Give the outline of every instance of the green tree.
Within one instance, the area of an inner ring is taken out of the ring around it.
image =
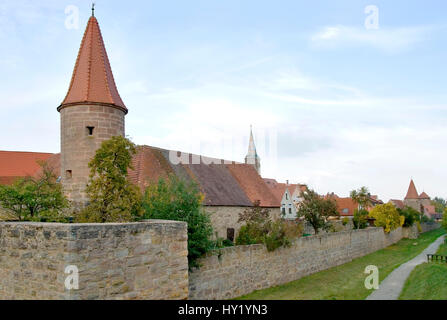
[[[388,233],[393,230],[403,225],[404,221],[404,217],[400,216],[398,211],[392,203],[385,203],[387,204],[378,205],[373,208],[369,213],[370,217],[375,218],[375,225],[378,227],[383,227],[386,233]]]
[[[435,207],[435,211],[438,213],[442,214],[447,207],[447,201],[444,199],[439,197],[435,197],[431,202]]]
[[[414,223],[420,221],[420,213],[416,210],[411,207],[407,206],[406,205],[404,209],[397,208],[398,214],[404,217],[405,219],[403,226],[405,227],[409,227],[413,226]]]
[[[298,217],[302,217],[314,228],[316,235],[322,229],[327,231],[331,229],[331,225],[327,219],[332,216],[339,216],[335,200],[328,198],[326,199],[318,195],[314,190],[308,189],[308,190],[301,192],[301,198],[303,199],[298,208],[297,215]]]
[[[252,207],[246,209],[241,213],[239,215],[239,223],[245,223],[240,230],[235,244],[239,245],[264,244],[268,251],[273,251],[280,247],[288,247],[291,243],[291,239],[301,236],[302,232],[302,227],[300,224],[292,223],[288,223],[282,219],[274,221],[271,220],[269,209],[260,207],[260,201],[256,201]]]
[[[372,202],[371,201],[371,196],[369,191],[367,187],[364,186],[356,190],[351,191],[350,196],[353,201],[359,205],[358,209],[354,213],[354,226],[358,229],[365,228],[367,225],[367,219],[368,213],[367,209],[371,206]]]
[[[211,239],[213,231],[209,215],[204,210],[202,204],[204,197],[196,183],[192,182],[188,183],[180,179],[173,175],[171,175],[168,180],[160,179],[157,184],[150,185],[146,190],[143,202],[144,214],[144,219],[158,219],[180,221],[188,222],[188,259],[190,268],[199,267],[198,259],[203,255],[215,247]]]
[[[57,177],[53,169],[45,162],[40,162],[41,172],[37,177],[29,176],[18,180],[12,185],[4,186],[0,186],[0,205],[4,208],[9,210],[19,221],[39,221],[42,219],[53,220],[57,221],[58,218],[62,218],[61,211],[69,206],[69,202],[66,198],[63,193],[61,184],[57,182]]]
[[[369,212],[367,210],[363,209],[355,209],[354,212],[353,222],[355,230],[356,229],[364,229],[368,227],[368,216]]]
[[[136,154],[136,146],[129,140],[119,135],[108,140],[104,141],[89,164],[90,172],[89,182],[86,189],[87,194],[89,198],[89,202],[85,208],[77,215],[76,219],[78,222],[89,223],[130,222],[140,218],[142,213],[141,202],[142,195],[138,187],[130,182],[127,177],[128,171],[131,166],[132,157]]]

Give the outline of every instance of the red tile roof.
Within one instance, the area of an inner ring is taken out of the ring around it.
[[[404,198],[407,199],[419,199],[419,196],[414,183],[413,180],[411,180],[406,197]]]
[[[341,216],[352,216],[354,215],[354,211],[358,208],[358,204],[348,197],[349,198],[341,198],[337,196],[338,197],[332,197],[336,200],[337,208]],[[345,212],[346,210],[347,208],[347,212]]]
[[[402,209],[404,209],[405,205],[403,201],[402,200],[398,200],[392,199],[389,201],[395,205],[395,207]]]
[[[10,184],[14,182],[17,178],[34,175],[40,168],[39,161],[46,161],[54,155],[50,153],[19,152],[9,151],[0,151],[0,184]]]
[[[139,186],[142,190],[150,184],[158,182],[159,178],[166,178],[172,174],[189,181],[196,181],[205,196],[204,204],[210,206],[252,206],[259,199],[262,207],[280,207],[280,202],[270,188],[257,172],[253,166],[234,162],[230,164],[222,160],[202,157],[200,163],[193,165],[192,155],[189,155],[189,164],[173,164],[169,159],[172,151],[148,146],[139,146],[132,162],[134,169],[129,171],[129,180]],[[60,154],[0,152],[0,183],[12,183],[15,177],[23,177],[27,175],[37,176],[40,172],[40,168],[35,159],[44,160],[54,169],[56,174],[60,176]],[[208,164],[212,160],[221,164]]]
[[[427,213],[431,215],[435,215],[436,214],[436,210],[434,205],[426,205],[428,206],[424,206],[424,210],[426,214]]]
[[[253,203],[259,200],[261,207],[279,207],[281,203],[278,203],[277,199],[270,190],[269,188],[253,166],[248,164],[234,164],[230,165],[226,165],[230,172],[235,178],[249,199]]]
[[[424,192],[420,194],[419,199],[430,199],[430,197]]]
[[[263,207],[279,207],[279,203],[262,178],[261,178],[252,165],[236,163],[228,164],[228,160],[224,163],[219,159],[206,158],[202,157],[199,163],[194,164],[193,160],[193,155],[188,155],[188,159],[187,163],[173,164],[169,159],[172,151],[148,146],[139,146],[138,152],[133,161],[134,170],[129,171],[129,176],[130,180],[138,185],[143,189],[149,184],[156,182],[160,177],[165,178],[170,174],[174,174],[177,176],[187,180],[193,180],[197,182],[205,196],[204,204],[211,206],[252,206],[255,200],[260,200]]]
[[[80,48],[67,95],[58,110],[67,106],[79,104],[105,104],[110,105],[122,110],[127,113],[127,109],[124,104],[118,92],[113,75],[99,26],[96,18],[92,16],[89,20],[83,38]]]

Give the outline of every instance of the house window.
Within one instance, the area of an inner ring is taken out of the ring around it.
[[[345,208],[341,211],[345,214],[348,214],[349,212],[348,208]]]
[[[292,208],[289,208],[289,214],[292,214]]]
[[[227,228],[227,239],[232,242],[234,242],[235,230],[234,228]]]
[[[65,174],[66,179],[71,179],[72,177],[72,170],[66,170],[66,176]]]
[[[285,208],[282,208],[282,214],[285,215]]]
[[[288,200],[288,194],[287,193],[285,194],[286,200]]]
[[[93,136],[94,131],[95,127],[89,126],[85,127],[87,128],[87,133],[89,136]]]

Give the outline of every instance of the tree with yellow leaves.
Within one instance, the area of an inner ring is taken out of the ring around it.
[[[399,213],[395,207],[392,203],[388,203],[376,206],[370,211],[369,216],[376,219],[375,222],[375,226],[379,227],[383,227],[385,232],[388,233],[394,230],[403,225],[404,221],[405,221],[405,217],[399,215]]]

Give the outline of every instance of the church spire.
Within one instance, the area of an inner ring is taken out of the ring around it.
[[[66,107],[76,105],[105,105],[117,108],[127,113],[128,111],[121,98],[118,92],[103,40],[98,22],[94,15],[94,4],[92,7],[92,15],[88,22],[79,51],[68,92],[64,100],[58,109],[58,111]]]
[[[250,126],[250,135],[248,151],[247,155],[245,158],[245,163],[253,165],[259,174],[260,174],[260,158],[257,153],[253,135],[252,126]]]

